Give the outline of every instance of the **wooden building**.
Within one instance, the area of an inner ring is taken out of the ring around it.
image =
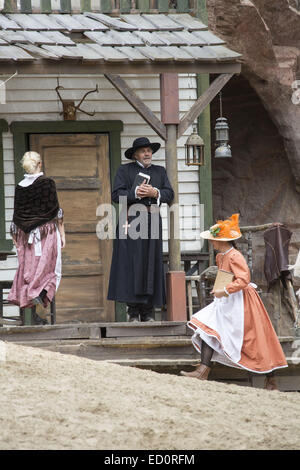
[[[165,165],[175,190],[177,203],[205,208],[201,216],[197,211],[185,215],[185,231],[181,239],[168,246],[167,222],[164,216],[164,252],[170,252],[170,262],[176,258],[174,267],[180,270],[180,252],[200,252],[199,229],[211,222],[209,135],[202,114],[200,120],[200,133],[206,134],[206,166],[200,170],[207,184],[198,186],[201,176],[198,167],[187,167],[184,162],[184,144],[191,131],[191,125],[233,74],[240,71],[239,54],[227,48],[223,40],[212,34],[201,20],[189,14],[190,6],[179,2],[177,10],[169,10],[169,6],[159,0],[155,10],[146,2],[130,6],[125,2],[117,3],[111,12],[108,8],[108,2],[101,2],[101,9],[92,3],[79,12],[77,2],[62,2],[55,13],[50,3],[41,1],[39,7],[34,3],[21,3],[23,14],[7,3],[0,17],[0,52],[1,72],[5,89],[5,100],[0,106],[1,139],[0,169],[1,183],[0,201],[1,209],[0,241],[2,251],[13,249],[8,231],[13,212],[14,185],[23,177],[19,162],[24,152],[30,149],[38,151],[42,156],[46,174],[56,180],[60,203],[65,212],[67,246],[63,253],[63,278],[56,298],[57,310],[57,322],[82,321],[111,321],[125,319],[122,308],[106,300],[107,286],[113,241],[97,239],[96,230],[98,221],[97,208],[100,204],[111,202],[111,187],[116,169],[124,159],[124,150],[130,146],[135,137],[145,135],[162,143],[162,148],[155,156],[155,163]],[[0,281],[12,281],[17,265],[17,257],[10,256],[0,264]],[[163,79],[174,81],[176,111],[167,109],[171,99],[162,84]],[[72,101],[75,106],[80,105],[74,120],[64,118],[62,101]],[[170,147],[166,131],[172,126],[178,130]],[[214,73],[219,76],[209,88],[208,73]],[[169,154],[169,166],[164,154]],[[85,100],[81,105],[82,98],[89,92]]]

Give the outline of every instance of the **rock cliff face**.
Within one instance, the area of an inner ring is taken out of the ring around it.
[[[298,0],[207,0],[208,18],[209,28],[226,41],[229,47],[243,54],[241,76],[233,78],[223,90],[223,115],[228,118],[233,158],[228,161],[213,159],[213,182],[214,216],[227,216],[238,209],[241,214],[241,224],[245,225],[279,221],[286,224],[293,233],[290,254],[293,262],[300,247],[300,13]],[[264,246],[262,235],[257,237],[256,243],[258,262],[262,269]],[[212,124],[219,113],[218,99],[211,105]],[[214,141],[214,130],[212,126],[212,141]]]
[[[298,1],[278,0],[208,0],[207,4],[210,28],[214,30],[226,40],[230,47],[243,54],[243,74],[257,93],[284,140],[284,144],[295,180],[297,190],[300,194],[300,34],[300,10],[298,10]]]

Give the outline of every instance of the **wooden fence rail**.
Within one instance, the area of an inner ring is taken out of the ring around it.
[[[59,0],[55,2],[55,8],[52,0],[36,0],[33,2],[30,0],[22,0],[19,2],[16,0],[5,0],[3,13],[14,13],[18,12],[27,13],[41,12],[46,13],[54,12],[66,13],[90,11],[105,13],[111,13],[115,14],[135,12],[141,12],[145,13],[150,12],[166,13],[170,11],[180,13],[185,13],[193,11],[196,7],[196,0],[81,0],[78,6],[78,1],[72,0]]]

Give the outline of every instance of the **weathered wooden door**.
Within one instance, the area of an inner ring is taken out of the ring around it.
[[[99,240],[96,234],[96,210],[100,203],[111,203],[111,193],[109,161],[108,134],[30,134],[30,149],[38,152],[42,157],[45,175],[54,179],[56,183],[60,205],[64,211],[64,220],[66,235],[66,246],[62,253],[62,280],[56,295],[57,322],[82,321],[90,322],[105,321],[114,321],[114,303],[106,300],[112,248],[112,240]]]

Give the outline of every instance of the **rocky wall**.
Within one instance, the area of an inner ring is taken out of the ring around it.
[[[271,222],[282,222],[293,232],[290,245],[290,263],[294,262],[300,246],[299,194],[295,188],[294,180],[284,146],[283,140],[256,93],[243,76],[233,78],[222,92],[223,114],[228,120],[230,128],[230,141],[233,158],[223,159],[212,157],[213,205],[215,219],[227,217],[236,212],[240,212],[240,222],[242,226],[263,224]],[[263,267],[264,263],[264,249],[263,232],[254,235],[254,254],[255,276],[257,282],[264,283]],[[217,97],[211,105],[212,137],[212,154],[214,154],[215,138],[214,123],[219,114],[219,98]]]
[[[226,160],[213,158],[212,168],[213,174],[213,195],[214,217],[227,217],[237,210],[241,215],[241,225],[263,224],[269,222],[282,222],[293,232],[290,247],[290,263],[294,262],[300,247],[300,105],[295,98],[295,86],[300,78],[300,13],[297,8],[298,3],[285,0],[207,0],[209,29],[225,39],[229,47],[243,54],[241,75],[231,79],[222,92],[223,115],[228,118],[233,158]],[[255,279],[260,285],[265,283],[263,271],[265,249],[262,233],[254,235],[254,255]],[[215,137],[214,126],[215,120],[219,115],[219,97],[213,101],[211,108],[212,128],[212,150]]]

